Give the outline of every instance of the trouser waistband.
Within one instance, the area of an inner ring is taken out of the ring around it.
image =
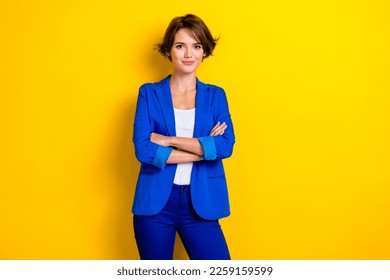
[[[183,185],[173,184],[173,187],[182,189],[184,188],[188,188],[191,186],[189,185]]]

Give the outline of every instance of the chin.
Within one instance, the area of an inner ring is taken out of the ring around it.
[[[195,68],[188,69],[176,68],[175,70],[176,72],[184,74],[190,74],[195,73],[198,68],[197,67]]]

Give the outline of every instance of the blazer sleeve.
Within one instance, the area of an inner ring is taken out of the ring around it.
[[[146,84],[140,87],[138,96],[133,129],[133,141],[135,148],[135,153],[137,160],[142,163],[151,164],[161,169],[164,169],[166,162],[172,151],[172,147],[167,147],[161,146],[150,141],[150,136],[153,131],[152,129],[150,117],[149,112],[149,106],[148,102],[147,89],[149,85]]]
[[[213,136],[209,136],[199,137],[198,139],[202,146],[204,152],[204,156],[203,156],[205,160],[213,160],[226,158],[230,157],[233,151],[233,147],[235,142],[235,138],[233,125],[230,114],[226,94],[222,88],[217,88],[215,94],[215,98],[212,106],[212,110],[214,111],[216,122],[226,123],[227,127],[223,135]]]

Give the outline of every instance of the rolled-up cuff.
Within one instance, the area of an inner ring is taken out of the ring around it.
[[[203,137],[199,137],[198,139],[203,148],[204,154],[203,158],[206,160],[212,160],[216,159],[217,156],[215,143],[214,141],[214,137],[212,136],[207,136]]]
[[[163,170],[166,165],[166,162],[172,151],[172,147],[169,147],[159,146],[153,159],[152,164],[157,167]]]

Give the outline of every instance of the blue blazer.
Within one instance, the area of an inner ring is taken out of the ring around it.
[[[168,136],[176,136],[173,105],[169,83],[170,75],[160,82],[144,84],[140,87],[134,122],[133,139],[136,157],[141,163],[132,210],[133,214],[150,216],[157,214],[161,211],[167,202],[171,191],[176,170],[178,164],[165,164],[172,150],[172,147],[164,147],[150,142],[150,134],[154,132]],[[191,197],[193,206],[197,214],[204,219],[213,220],[228,216],[230,213],[227,186],[222,160],[231,156],[235,140],[233,127],[224,90],[216,86],[202,83],[197,78],[196,83],[197,90],[196,95],[195,124],[193,137],[198,139],[203,148],[204,154],[204,161],[194,162],[191,177]],[[222,136],[208,136],[211,130],[218,121],[227,123],[227,128]]]

